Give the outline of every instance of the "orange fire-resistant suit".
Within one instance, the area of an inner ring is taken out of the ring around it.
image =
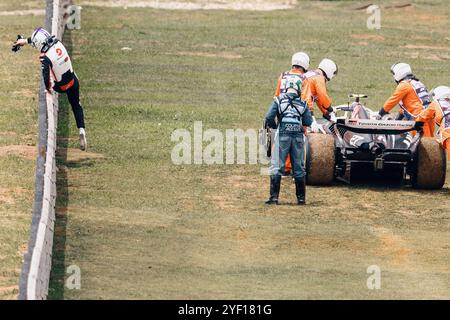
[[[309,107],[311,112],[313,112],[313,107],[314,102],[315,102],[320,111],[325,115],[329,114],[332,111],[331,106],[331,100],[327,94],[326,83],[326,79],[318,69],[314,71],[310,71],[304,74],[305,79],[304,84],[302,88],[302,100],[306,101]]]
[[[385,103],[383,107],[380,111],[380,114],[384,114],[389,113],[398,103],[400,106],[400,113],[402,113],[409,118],[415,119],[424,109],[423,101],[428,98],[428,94],[426,91],[425,87],[420,81],[413,79],[409,79],[400,81],[397,87],[389,99]],[[433,120],[427,120],[424,125],[424,136],[429,137],[434,137],[434,128],[435,128]]]
[[[416,122],[423,122],[434,121],[439,127],[439,140],[443,147],[448,153],[448,157],[450,160],[450,101],[446,100],[440,100],[438,101],[434,101],[429,105],[427,109],[423,110],[416,118]]]

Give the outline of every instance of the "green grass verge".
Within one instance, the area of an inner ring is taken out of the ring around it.
[[[24,16],[0,16],[0,72],[2,76],[0,83],[0,245],[0,299],[16,298],[18,291],[18,278],[20,273],[22,261],[28,239],[34,190],[34,186],[37,122],[37,104],[39,77],[40,70],[38,53],[29,49],[13,54],[10,48],[18,33],[27,34],[34,28],[43,23],[44,17]],[[13,0],[0,3],[0,11],[13,7]],[[26,3],[21,3],[18,7],[26,6]]]

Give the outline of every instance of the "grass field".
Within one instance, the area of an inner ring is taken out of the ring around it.
[[[10,50],[11,45],[19,33],[29,32],[33,28],[42,23],[44,17],[24,16],[18,18],[14,16],[0,16],[0,72],[1,76],[0,85],[0,299],[14,298],[18,291],[18,277],[20,273],[23,255],[26,250],[26,246],[31,218],[34,182],[36,152],[37,116],[37,99],[40,67],[38,57],[32,50],[24,50],[15,55]],[[0,5],[0,11],[11,9],[13,1],[3,1]],[[16,9],[27,8],[26,4],[19,4]]]
[[[268,177],[261,176],[259,165],[174,165],[169,158],[175,143],[170,140],[172,131],[181,127],[192,131],[194,121],[202,121],[204,129],[257,129],[270,102],[279,73],[288,68],[291,54],[299,50],[309,52],[314,67],[326,55],[339,64],[339,74],[328,86],[334,104],[345,103],[349,92],[367,93],[369,107],[377,110],[395,87],[388,69],[395,61],[404,60],[411,63],[417,75],[429,88],[449,83],[444,71],[450,67],[449,9],[445,1],[416,2],[411,7],[382,9],[382,30],[367,30],[365,10],[355,10],[356,2],[302,2],[289,11],[255,12],[245,11],[176,11],[145,8],[105,8],[83,5],[81,30],[66,33],[64,41],[71,49],[77,73],[81,80],[82,100],[86,113],[89,153],[77,151],[76,128],[64,98],[59,129],[60,136],[57,221],[50,299],[144,298],[161,299],[207,298],[220,299],[328,299],[450,298],[450,174],[444,189],[437,191],[418,191],[407,188],[337,185],[328,188],[309,187],[306,207],[294,207],[294,185],[283,180],[280,207],[266,207],[263,203],[268,194]],[[6,53],[9,38],[1,38],[4,58],[0,68],[16,80],[1,82],[0,102],[8,107],[0,112],[1,131],[15,131],[16,135],[1,141],[1,145],[26,144],[25,136],[34,137],[35,101],[23,99],[19,104],[6,90],[22,90],[20,75],[37,73],[25,85],[37,89],[38,63],[24,65],[34,58],[30,50],[22,51],[20,59]],[[10,249],[0,252],[0,286],[15,285],[15,269],[20,268],[19,246],[26,243],[32,192],[0,208],[1,218],[13,226],[0,230],[0,243]],[[17,156],[0,157],[2,185],[32,189],[34,162]],[[70,290],[64,287],[65,267],[79,265],[82,273],[82,290]],[[38,18],[29,17],[22,21],[2,17],[0,26],[14,37],[18,29],[29,28]],[[368,265],[379,265],[382,272],[382,289],[367,290]],[[16,59],[21,63],[20,74],[14,74]],[[416,21],[414,32],[410,21]]]

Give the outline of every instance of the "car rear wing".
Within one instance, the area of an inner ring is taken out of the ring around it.
[[[342,130],[346,130],[357,133],[366,134],[384,134],[393,135],[400,134],[416,130],[414,127],[415,125],[415,121],[389,120],[355,119],[338,119],[336,123],[337,128]]]

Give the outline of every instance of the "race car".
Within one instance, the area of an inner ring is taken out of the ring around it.
[[[336,179],[351,183],[359,181],[368,181],[374,178],[379,178],[384,181],[397,182],[411,185],[415,188],[428,189],[437,189],[442,188],[445,182],[446,170],[446,154],[436,139],[423,137],[423,131],[416,132],[414,126],[415,122],[396,120],[389,115],[377,120],[377,114],[359,101],[367,95],[353,94],[348,98],[356,98],[354,102],[334,107],[337,115],[345,113],[332,121],[324,121],[320,123],[321,127],[320,133],[307,133],[306,154],[307,184],[312,185],[329,185]]]

